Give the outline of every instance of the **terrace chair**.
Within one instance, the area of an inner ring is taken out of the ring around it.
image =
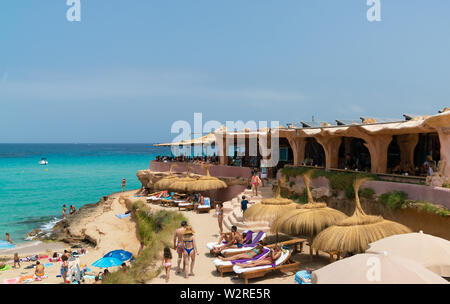
[[[265,237],[267,236],[265,232],[261,231],[260,230],[252,240],[253,241],[249,244],[244,244],[242,248],[231,248],[225,249],[221,251],[221,254],[226,257],[245,252],[254,249],[259,241],[264,241]]]
[[[168,191],[162,191],[158,193],[158,194],[147,197],[146,199],[148,203],[154,203],[159,200],[160,196],[164,193]]]
[[[241,263],[249,261],[255,261],[260,259],[266,256],[270,252],[270,248],[264,247],[263,252],[260,254],[255,256],[255,257],[248,259],[244,259],[229,261],[223,261],[217,258],[213,262],[216,267],[216,269],[220,274],[222,278],[224,273],[233,272],[233,268],[236,263]]]
[[[204,212],[210,213],[208,212],[211,210],[211,206],[210,199],[209,197],[205,197],[204,200],[204,205],[198,205],[197,208],[197,213]]]
[[[156,200],[156,203],[158,203],[163,206],[164,206],[168,205],[171,201],[174,195],[174,192],[171,192],[169,196],[170,197],[164,198],[159,198],[159,200]]]
[[[280,257],[271,265],[266,265],[249,268],[243,268],[239,266],[235,265],[233,266],[233,270],[238,276],[240,278],[244,279],[244,283],[248,285],[248,279],[262,277],[269,272],[274,270],[289,271],[298,271],[301,263],[291,260],[291,255],[293,251],[292,249],[290,250],[282,249],[282,253]]]

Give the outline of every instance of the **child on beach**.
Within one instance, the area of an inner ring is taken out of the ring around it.
[[[166,283],[167,283],[169,279],[170,271],[172,264],[171,265],[172,255],[170,249],[167,245],[164,249],[162,263],[165,268],[166,272]]]
[[[13,258],[14,262],[14,266],[12,267],[16,268],[16,264],[18,264],[19,268],[21,267],[20,264],[20,259],[18,253],[15,253],[14,256],[14,260]]]
[[[66,278],[68,273],[69,267],[68,259],[67,255],[62,255],[61,258],[62,262],[61,267],[61,275],[63,279],[64,283],[68,283],[67,282]]]

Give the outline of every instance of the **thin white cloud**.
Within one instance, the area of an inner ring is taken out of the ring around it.
[[[216,100],[227,100],[232,101],[237,100],[251,102],[299,101],[305,98],[301,93],[294,91],[287,91],[268,88],[246,87],[225,88],[211,84],[212,78],[208,75],[180,72],[145,72],[128,70],[117,72],[106,71],[102,73],[70,75],[55,75],[50,74],[28,77],[32,80],[22,81],[8,81],[0,92],[0,99],[7,98],[17,100],[43,100],[52,101],[75,100],[79,101],[88,100],[101,100],[134,99],[154,97],[179,97]]]

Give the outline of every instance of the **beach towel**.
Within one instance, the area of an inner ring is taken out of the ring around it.
[[[5,264],[1,269],[0,267],[0,271],[4,271],[12,269],[11,268],[9,265]]]
[[[312,284],[310,280],[311,280],[311,278],[312,274],[309,273],[305,270],[304,270],[297,272],[295,275],[295,281],[299,284]],[[306,279],[304,280],[309,280],[309,282],[305,282],[300,278]]]
[[[84,278],[87,279],[95,279],[95,276],[91,275],[84,275]]]
[[[130,213],[126,214],[125,213],[123,214],[116,214],[116,218],[117,217],[120,219],[127,218],[125,217],[129,217],[132,215]]]
[[[16,278],[7,279],[3,280],[3,284],[18,284],[20,280],[20,277],[16,277]]]
[[[248,259],[244,259],[229,261],[223,261],[219,259],[215,259],[213,262],[215,266],[224,266],[233,265],[237,263],[244,263],[248,261],[253,261],[258,260],[267,255],[270,251],[270,249],[265,247],[264,248],[262,253],[257,255],[252,258]]]
[[[204,205],[200,205],[197,207],[198,209],[207,208],[211,208],[210,202],[210,198],[206,197],[204,199]]]
[[[45,267],[50,267],[54,265],[53,263],[47,263],[42,265]]]

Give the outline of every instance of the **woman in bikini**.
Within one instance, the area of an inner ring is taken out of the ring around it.
[[[246,263],[238,263],[234,264],[236,265],[243,268],[248,268],[260,266],[269,265],[273,264],[280,257],[282,253],[280,245],[276,245],[273,249],[271,249],[270,253],[261,259],[254,261],[250,261]]]
[[[219,204],[217,204],[216,214],[217,214],[219,229],[221,236],[223,232],[223,206],[220,202]]]
[[[195,262],[195,255],[199,255],[197,248],[194,236],[194,232],[192,228],[188,226],[184,231],[183,234],[183,254],[185,266],[185,278],[187,279],[189,275],[194,276],[193,270]],[[189,263],[191,263],[190,268],[190,273],[188,273],[189,269]]]
[[[259,195],[258,194],[258,188],[261,183],[261,181],[255,170],[251,179],[252,190],[252,194],[255,196]]]
[[[167,283],[169,279],[170,271],[172,265],[171,261],[172,259],[172,255],[169,247],[167,245],[164,249],[162,263],[165,268],[166,272],[166,280],[165,278],[166,283]]]
[[[251,259],[258,255],[263,253],[264,247],[262,243],[263,242],[259,242],[255,248],[247,252],[231,256],[226,258],[219,256],[218,258],[223,261],[229,261],[245,259]]]

